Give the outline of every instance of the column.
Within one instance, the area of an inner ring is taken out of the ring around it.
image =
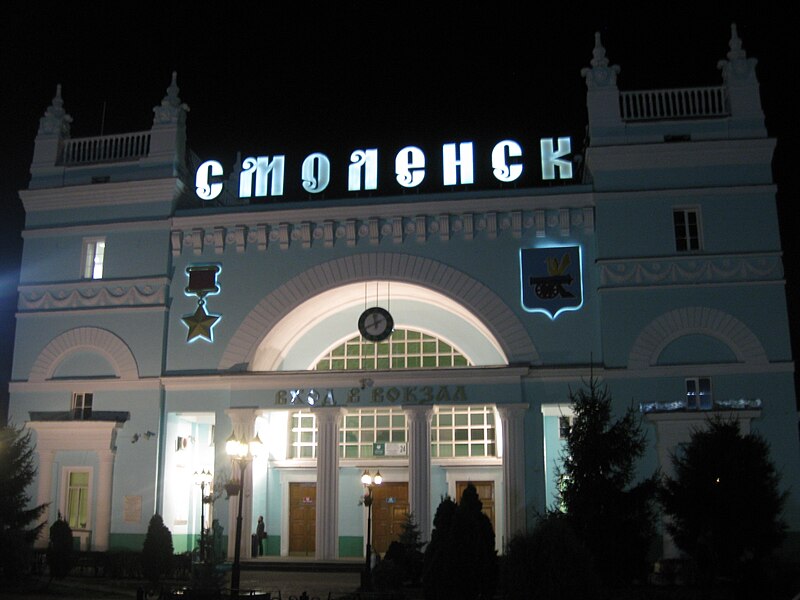
[[[404,412],[406,416],[408,432],[409,498],[410,509],[419,528],[421,540],[430,540],[432,523],[431,506],[431,419],[434,407],[425,405],[404,406]]]
[[[98,551],[108,551],[111,519],[112,485],[112,476],[114,457],[114,452],[110,450],[98,450],[98,470],[96,491],[97,495],[95,523],[91,543],[91,549]]]
[[[316,501],[315,557],[319,560],[332,560],[338,558],[338,494],[339,470],[338,466],[339,452],[338,443],[339,425],[342,409],[334,406],[323,406],[314,409],[317,425]]]
[[[36,548],[47,548],[49,541],[50,507],[58,505],[53,502],[52,493],[52,475],[55,453],[53,450],[38,448],[39,461],[38,470],[38,483],[37,506],[44,504],[46,507],[42,515],[42,519],[45,523],[35,543]]]
[[[252,496],[253,480],[252,476],[253,462],[245,470],[240,493],[244,494],[242,506],[242,534],[240,544],[240,555],[243,559],[251,557],[251,535],[254,531],[252,524]],[[234,408],[226,411],[232,423],[232,430],[238,438],[250,441],[254,434],[256,408]],[[235,551],[235,541],[236,523],[238,508],[238,498],[233,497],[229,500],[228,511],[228,543],[227,554],[229,558],[233,558]],[[231,469],[232,477],[239,478],[241,472],[238,464],[232,464]]]
[[[502,427],[503,461],[504,496],[505,519],[504,542],[508,543],[515,533],[526,531],[525,482],[525,449],[524,418],[529,406],[525,403],[496,405],[500,416]]]

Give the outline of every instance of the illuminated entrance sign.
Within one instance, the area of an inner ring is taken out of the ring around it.
[[[265,197],[278,197],[284,194],[286,156],[282,155],[267,156],[249,156],[243,160],[238,170],[238,198]],[[472,185],[475,180],[475,159],[473,142],[443,144],[441,154],[442,186]],[[541,138],[539,142],[541,180],[572,179],[572,164],[568,157],[571,153],[571,137]],[[352,150],[347,168],[347,190],[353,192],[378,190],[378,148]],[[494,146],[491,153],[492,174],[498,182],[509,183],[518,180],[525,169],[522,146],[514,140],[503,140]],[[417,187],[426,179],[428,158],[423,150],[415,146],[406,146],[394,156],[395,181],[400,187],[408,189]],[[315,152],[304,158],[300,175],[303,189],[309,193],[321,193],[329,186],[332,171],[331,162],[326,154]],[[207,160],[196,170],[195,181],[197,197],[207,201],[217,198],[223,191],[225,173],[222,164],[214,160]]]

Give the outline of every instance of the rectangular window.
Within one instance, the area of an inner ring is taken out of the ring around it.
[[[344,418],[339,434],[340,450],[340,458],[401,457],[407,456],[407,448],[406,444],[407,436],[405,415],[400,408],[389,408],[387,409],[360,409],[348,411]]]
[[[686,410],[709,410],[713,407],[711,384],[711,379],[707,377],[700,377],[696,378],[686,378]]]
[[[493,457],[497,455],[496,441],[495,408],[487,405],[479,406],[436,406],[436,412],[432,415],[431,430],[431,457],[436,458],[470,458]]]
[[[674,209],[673,214],[675,238],[676,251],[681,252],[688,252],[697,251],[701,249],[700,221],[699,210],[695,209]]]
[[[317,435],[316,416],[309,412],[300,411],[291,414],[291,420],[290,443],[291,444],[290,455],[292,458],[303,459],[311,459],[316,458],[317,444]]]
[[[83,265],[83,272],[82,277],[86,279],[101,279],[103,276],[103,270],[105,247],[106,243],[104,238],[88,238],[84,240]]]
[[[91,419],[92,413],[93,393],[74,393],[72,400],[72,411],[73,419],[80,420],[86,420]]]
[[[89,523],[89,508],[90,474],[89,470],[69,470],[66,474],[66,488],[64,517],[72,530],[87,530]]]

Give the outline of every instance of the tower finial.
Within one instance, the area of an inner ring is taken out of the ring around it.
[[[166,94],[162,100],[160,105],[155,107],[153,110],[155,114],[154,119],[154,124],[163,124],[177,122],[178,118],[182,111],[188,112],[189,108],[186,104],[182,103],[179,94],[179,88],[177,84],[177,72],[173,71],[171,77],[171,82],[166,90]]]
[[[62,88],[61,84],[57,84],[55,95],[51,100],[51,104],[45,111],[44,115],[40,120],[39,133],[52,134],[60,134],[65,137],[69,137],[69,130],[72,119],[66,112],[63,107]]]
[[[593,67],[607,67],[609,62],[606,56],[606,51],[602,44],[600,31],[594,33],[595,43],[593,50],[593,57],[590,63]]]
[[[745,59],[746,57],[746,53],[743,49],[742,41],[738,34],[736,23],[731,23],[731,37],[729,41],[729,46],[730,49],[727,55],[728,60]]]
[[[581,75],[586,79],[587,87],[594,88],[612,86],[616,87],[616,77],[620,70],[619,65],[613,65],[609,66],[609,60],[606,55],[606,50],[602,44],[600,31],[594,33],[594,45],[590,62],[591,67],[581,69]]]

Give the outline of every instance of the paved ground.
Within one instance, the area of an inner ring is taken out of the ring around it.
[[[360,572],[337,572],[289,571],[270,568],[269,563],[263,562],[241,571],[240,588],[243,594],[250,590],[269,591],[276,597],[286,600],[306,592],[310,598],[318,598],[322,600],[335,599],[351,594],[358,589],[360,582]],[[0,598],[18,600],[69,600],[118,599],[137,598],[137,589],[143,582],[132,580],[115,580],[102,577],[80,576],[72,576],[60,581],[47,582],[46,580],[32,581],[26,591],[14,592],[7,590],[0,590]],[[175,582],[179,587],[187,582]],[[230,580],[228,573],[228,585]]]

